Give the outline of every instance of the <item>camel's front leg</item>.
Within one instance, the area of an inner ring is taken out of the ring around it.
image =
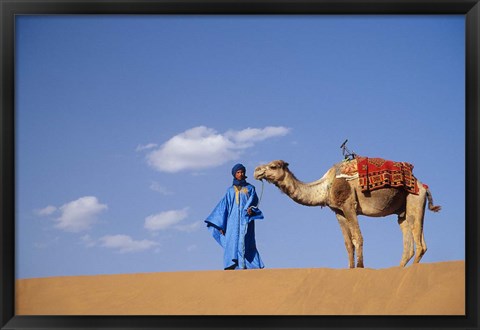
[[[349,262],[349,267],[354,269],[355,265],[354,250],[354,246],[352,242],[352,236],[348,225],[347,220],[342,214],[336,213],[336,216],[340,226],[344,240],[346,249],[348,254]]]
[[[360,229],[356,212],[353,208],[349,208],[344,208],[344,212],[347,223],[350,229],[351,234],[352,242],[354,246],[357,257],[357,268],[364,268],[363,255],[363,237]]]

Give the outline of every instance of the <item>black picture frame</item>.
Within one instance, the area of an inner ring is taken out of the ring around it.
[[[178,328],[187,329],[202,328],[269,328],[288,329],[323,328],[405,328],[412,329],[433,328],[478,329],[479,306],[478,269],[479,234],[478,224],[479,148],[478,141],[479,115],[479,83],[480,79],[479,58],[480,6],[477,0],[295,0],[123,0],[116,1],[104,0],[0,0],[1,40],[1,85],[0,92],[1,106],[0,203],[1,219],[0,258],[1,280],[0,325],[2,329],[97,329],[118,328],[144,329],[157,328],[161,329]],[[465,15],[466,23],[465,37],[466,43],[466,134],[465,138],[466,166],[466,230],[465,234],[466,250],[466,316],[319,316],[114,316],[15,316],[15,128],[14,53],[15,15],[35,15],[37,14],[113,14],[213,14],[222,15],[241,14],[262,15],[347,14],[351,15],[366,14],[386,15],[397,14],[432,14],[443,15],[458,14]]]

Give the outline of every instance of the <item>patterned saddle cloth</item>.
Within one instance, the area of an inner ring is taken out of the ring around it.
[[[354,159],[349,161],[343,162],[337,174],[337,177],[341,177],[354,178],[358,177],[361,188],[363,192],[371,191],[385,187],[402,187],[410,193],[418,194],[417,180],[413,175],[413,165],[406,162],[398,162],[387,160],[380,158],[371,158],[358,156]]]

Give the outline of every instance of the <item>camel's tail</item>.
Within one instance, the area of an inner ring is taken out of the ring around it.
[[[428,186],[425,184],[422,185],[426,188],[426,193],[428,201],[428,209],[434,212],[438,212],[441,210],[441,206],[433,204],[433,198]]]

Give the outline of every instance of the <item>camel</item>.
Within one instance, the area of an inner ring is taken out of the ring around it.
[[[314,206],[329,207],[335,214],[340,226],[348,255],[350,268],[355,268],[355,252],[357,259],[357,267],[364,268],[363,251],[363,238],[361,233],[357,216],[362,215],[370,217],[382,217],[394,214],[398,215],[398,222],[403,235],[403,251],[400,266],[404,268],[415,254],[414,263],[418,263],[427,250],[423,232],[423,226],[426,202],[428,199],[428,209],[434,212],[440,211],[441,207],[433,204],[432,194],[427,186],[422,184],[417,180],[418,194],[410,193],[406,190],[398,187],[385,187],[363,193],[360,187],[358,175],[354,176],[338,175],[346,164],[352,165],[357,160],[353,159],[349,162],[345,161],[336,164],[327,171],[323,177],[316,181],[309,183],[300,182],[289,169],[289,164],[282,160],[278,160],[256,167],[254,173],[255,180],[264,180],[275,185],[295,202],[307,206]]]

